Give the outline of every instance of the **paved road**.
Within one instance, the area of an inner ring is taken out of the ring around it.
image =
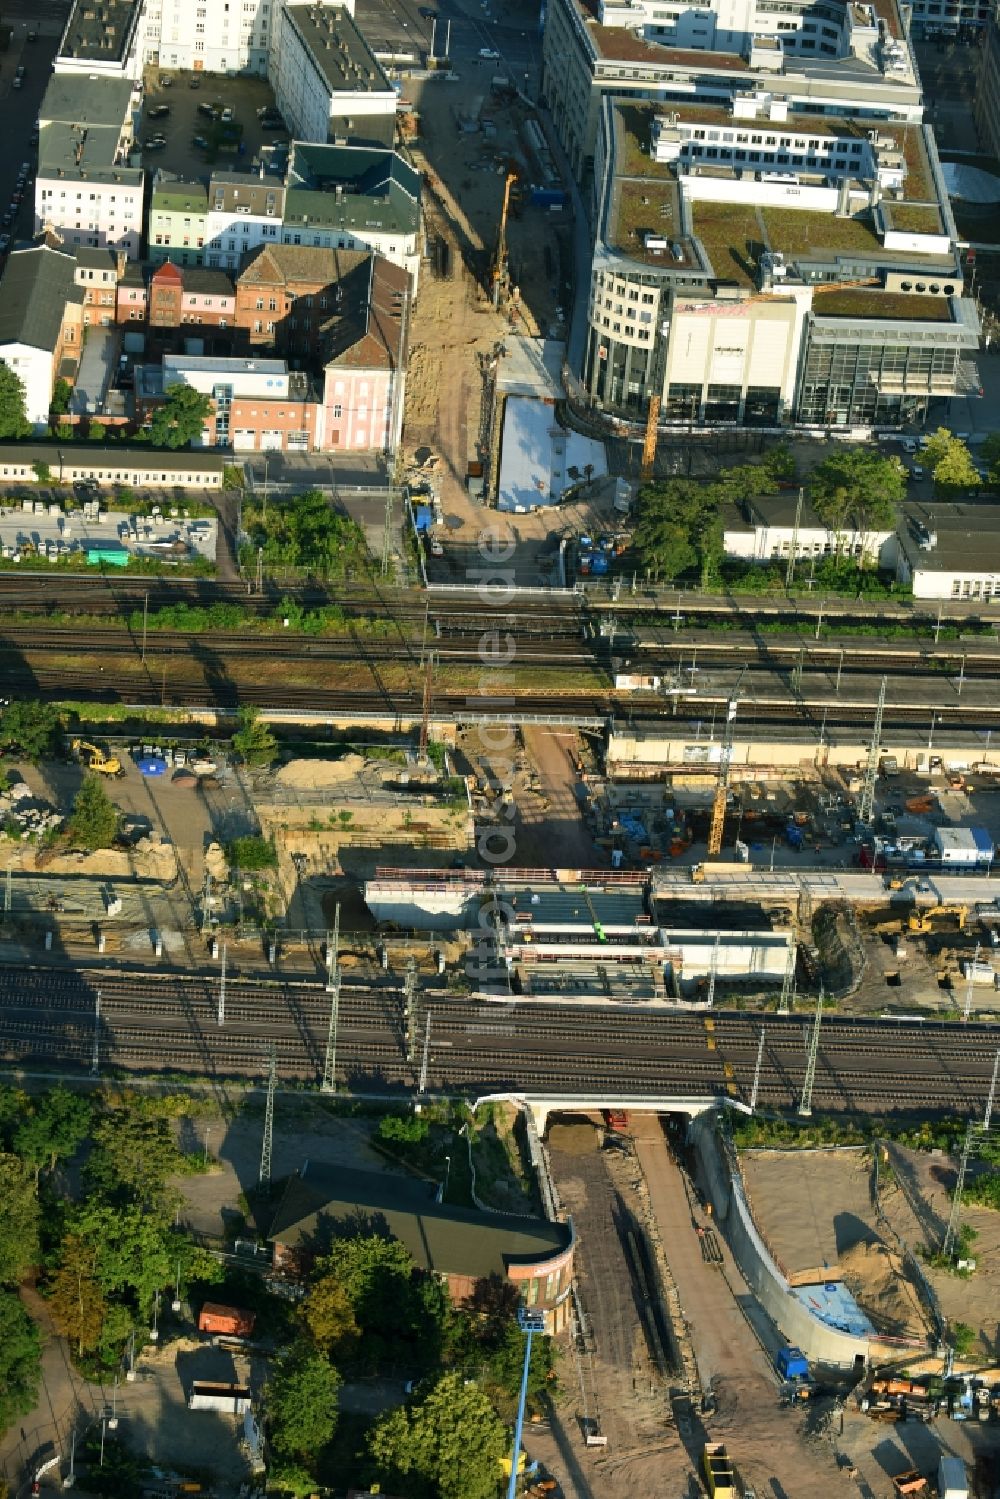
[[[722,1269],[705,1261],[695,1232],[680,1170],[666,1144],[657,1115],[632,1115],[632,1124],[638,1157],[696,1355],[703,1388],[711,1388],[718,1402],[718,1414],[707,1419],[704,1433],[698,1422],[688,1434],[692,1459],[698,1462],[702,1440],[724,1441],[733,1460],[760,1495],[781,1493],[787,1499],[814,1499],[820,1491],[831,1498],[852,1492],[847,1478],[837,1469],[828,1449],[817,1441],[807,1442],[801,1432],[801,1416],[778,1407],[778,1389],[762,1349],[737,1303],[753,1299],[720,1233],[715,1236],[723,1255]]]

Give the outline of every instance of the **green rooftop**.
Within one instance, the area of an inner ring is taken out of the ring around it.
[[[668,112],[647,104],[621,104],[617,105],[616,113],[618,122],[616,172],[619,176],[663,179],[673,175],[670,164],[656,162],[650,153],[653,123]]]
[[[885,216],[887,229],[920,234],[939,235],[944,232],[940,212],[935,206],[927,204],[897,203],[883,200],[881,207]]]
[[[681,208],[676,183],[669,179],[661,181],[618,180],[615,185],[615,196],[609,218],[609,238],[618,250],[635,259],[663,264],[665,254],[646,251],[645,236],[676,240],[681,238]]]
[[[818,287],[814,293],[813,310],[815,315],[820,316],[943,322],[951,319],[950,300],[943,296],[924,296],[862,288],[844,288],[826,291]]]
[[[206,184],[198,181],[186,181],[178,179],[163,181],[154,181],[151,202],[152,208],[164,211],[195,213],[207,213],[208,197]]]
[[[872,226],[869,216],[846,218],[823,212],[764,208],[760,212],[771,249],[789,256],[804,256],[843,253],[875,254],[881,252],[881,243]]]
[[[765,248],[756,209],[733,204],[705,202],[695,202],[690,205],[693,233],[701,242],[710,260],[713,273],[718,280],[733,281],[749,286],[754,284],[757,264],[761,251]]]

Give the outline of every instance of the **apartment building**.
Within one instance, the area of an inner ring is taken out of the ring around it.
[[[580,376],[597,407],[641,421],[655,397],[667,422],[850,427],[899,424],[924,417],[930,400],[979,385],[973,362],[979,334],[974,305],[964,296],[953,222],[931,132],[924,125],[886,124],[869,128],[851,116],[801,114],[764,92],[723,106],[694,103],[673,107],[605,100],[595,155],[597,229],[588,304],[588,333]]]
[[[973,105],[975,121],[983,150],[995,156],[1000,155],[1000,25],[994,15],[986,27],[981,40],[977,84]]]
[[[906,11],[894,0],[845,5],[828,0],[728,0],[723,4],[691,9],[672,0],[548,0],[543,45],[543,87],[558,135],[581,182],[588,175],[596,144],[604,96],[683,103],[693,99],[725,106],[764,87],[791,111],[819,114],[852,114],[860,121],[919,121],[922,117],[921,89],[907,30]]]
[[[236,279],[236,323],[253,346],[275,350],[323,374],[323,446],[330,451],[369,450],[393,453],[401,435],[411,290],[406,272],[383,258],[360,252],[280,245],[262,248]]]
[[[375,252],[407,271],[415,290],[420,264],[421,176],[396,151],[349,145],[323,145],[297,141],[293,145],[287,173],[282,241],[286,244]]]
[[[141,78],[145,19],[144,0],[102,0],[99,5],[92,0],[73,0],[53,65],[54,73],[88,77],[121,78],[137,83]]]
[[[268,75],[281,113],[295,139],[324,143],[328,141],[380,146],[393,146],[397,97],[379,62],[353,20],[352,8],[339,4],[301,3],[278,6],[272,31]]]
[[[203,263],[208,267],[236,271],[252,252],[265,243],[279,243],[281,238],[285,190],[280,180],[232,172],[213,174],[209,184],[204,232]]]
[[[273,16],[281,0],[234,0],[220,4],[218,0],[146,0],[142,45],[144,62],[162,67],[225,74],[249,72],[266,77]]]
[[[154,332],[170,329],[190,330],[198,326],[214,330],[233,330],[235,326],[235,288],[232,280],[225,272],[198,267],[177,267],[170,261],[157,266],[133,264],[127,267],[117,287],[115,318],[120,324],[141,323]]]
[[[169,260],[181,266],[202,265],[208,207],[208,188],[205,182],[178,178],[160,169],[154,172],[148,214],[147,243],[149,259],[156,264]]]
[[[127,77],[100,77],[57,71],[50,80],[39,110],[40,131],[35,195],[34,234],[52,231],[69,247],[118,250],[131,260],[139,256],[142,236],[144,175],[140,167],[131,165],[134,122],[140,99],[135,87]]]
[[[118,281],[126,264],[124,256],[119,252],[89,249],[81,246],[76,249],[75,284],[82,289],[82,321],[84,326],[107,326],[116,322],[116,298]]]

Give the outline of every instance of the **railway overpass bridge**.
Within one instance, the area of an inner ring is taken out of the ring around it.
[[[579,1091],[570,1093],[525,1091],[489,1093],[476,1098],[472,1107],[498,1102],[507,1102],[524,1109],[530,1116],[539,1138],[543,1138],[549,1115],[566,1113],[599,1113],[605,1111],[623,1111],[627,1113],[659,1113],[684,1114],[693,1118],[726,1105],[745,1113],[751,1112],[742,1102],[721,1094],[696,1094],[683,1092],[632,1092],[583,1086]]]

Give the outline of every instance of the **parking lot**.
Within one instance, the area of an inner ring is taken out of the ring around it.
[[[183,560],[201,556],[214,563],[218,528],[216,518],[190,519],[183,506],[160,506],[161,513],[147,517],[104,508],[76,509],[65,514],[58,503],[32,499],[0,504],[0,554],[5,560],[35,563],[42,558],[53,563],[92,548],[123,546],[138,555]]]
[[[160,169],[187,179],[204,178],[210,170],[259,171],[261,165],[283,173],[287,158],[288,133],[284,130],[265,130],[259,122],[257,111],[268,106],[275,109],[273,92],[266,80],[248,76],[207,75],[149,67],[144,74],[145,101],[139,139],[143,144],[160,135],[166,139],[163,147],[143,148],[143,164],[150,172]],[[226,110],[232,110],[232,121],[220,118]],[[157,113],[163,107],[169,108],[169,116]],[[208,117],[213,108],[219,118]]]

